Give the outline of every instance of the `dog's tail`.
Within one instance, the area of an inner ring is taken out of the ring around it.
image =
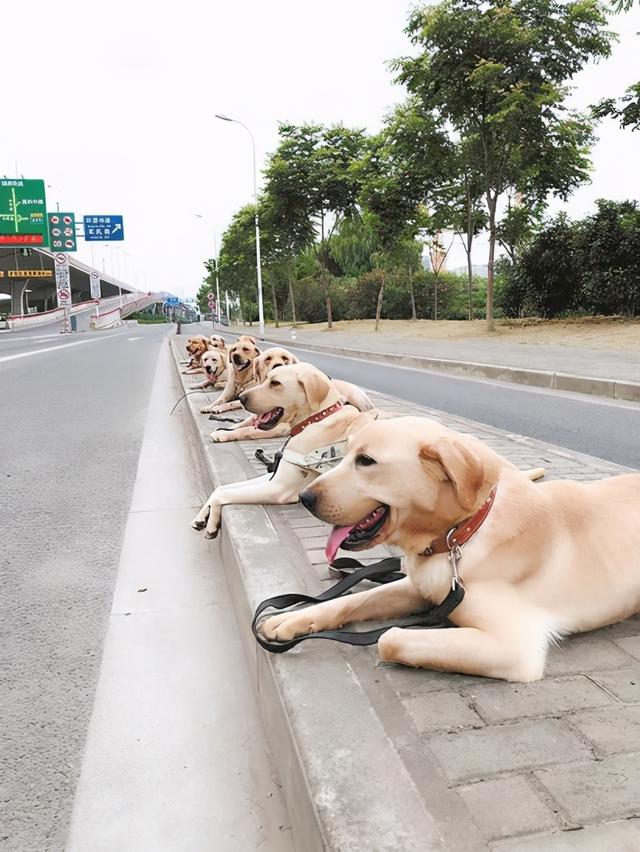
[[[525,473],[531,481],[536,481],[545,477],[545,469],[541,467],[537,467],[526,470]]]

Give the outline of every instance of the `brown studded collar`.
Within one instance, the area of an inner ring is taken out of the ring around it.
[[[337,411],[343,407],[343,403],[339,401],[327,408],[317,412],[299,423],[293,426],[290,431],[290,436],[293,437],[299,434],[310,425],[321,421]]]

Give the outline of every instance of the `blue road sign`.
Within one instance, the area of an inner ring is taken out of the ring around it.
[[[89,216],[85,215],[83,218],[84,230],[84,237],[86,241],[120,241],[124,240],[123,215],[93,215]]]
[[[167,297],[166,301],[166,305],[170,306],[174,306],[179,304],[179,299],[176,297]]]

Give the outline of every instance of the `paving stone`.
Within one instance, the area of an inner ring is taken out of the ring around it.
[[[519,775],[505,778],[488,780],[456,788],[457,791],[469,809],[475,821],[488,839],[496,839],[511,835],[537,832],[557,827],[557,823],[550,811],[541,801],[524,778]]]
[[[520,684],[498,683],[483,685],[471,690],[471,694],[482,716],[491,722],[498,722],[525,717],[558,714],[574,709],[603,706],[610,704],[611,700],[606,693],[584,676],[575,676],[555,680],[547,679],[540,682]]]
[[[616,639],[616,644],[628,654],[640,661],[640,635],[628,637]]]
[[[640,703],[640,666],[635,666],[631,667],[614,670],[593,672],[589,675],[594,681],[612,693],[621,700],[628,703]]]
[[[640,848],[640,820],[632,819],[588,826],[578,830],[561,832],[551,835],[514,840],[492,844],[490,849],[502,852],[637,852]]]
[[[634,750],[640,751],[640,705],[625,707],[620,705],[603,710],[579,713],[571,717],[572,726],[578,728],[596,747],[600,753],[609,755]]]
[[[429,749],[434,753],[448,778],[453,781],[465,781],[502,772],[590,758],[591,754],[579,739],[562,722],[555,720],[535,720],[511,724],[493,726],[478,730],[469,730],[433,737],[428,742]]]
[[[479,727],[484,725],[482,720],[470,705],[469,700],[462,697],[459,693],[447,691],[403,699],[404,704],[418,730],[422,733],[439,730],[451,730],[464,727]]]
[[[595,761],[564,767],[556,767],[535,772],[535,776],[546,788],[554,798],[577,823],[592,823],[640,814],[640,759],[637,753],[616,756],[600,761]]]
[[[327,537],[322,535],[316,535],[311,537],[305,536],[300,536],[300,539],[304,545],[306,550],[313,549],[324,548],[326,544]]]
[[[436,692],[464,689],[469,688],[486,681],[486,679],[462,675],[439,672],[423,669],[417,669],[393,664],[379,663],[379,667],[394,690],[401,696],[412,697],[418,695],[432,694]]]
[[[577,635],[561,642],[560,646],[554,646],[550,651],[547,662],[546,675],[552,675],[586,672],[598,669],[614,668],[630,664],[629,656],[615,643],[606,639],[593,636],[583,636]]]

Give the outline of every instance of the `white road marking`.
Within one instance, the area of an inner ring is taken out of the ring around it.
[[[136,341],[142,339],[144,339],[140,336],[138,337],[132,337],[128,338],[128,341]]]
[[[52,347],[47,347],[43,349],[32,350],[27,352],[0,357],[0,363],[3,362],[31,356],[38,354],[39,355],[47,352],[54,351],[70,347],[111,339],[117,335],[111,335],[108,337],[103,337],[71,342]]]
[[[47,340],[45,339],[55,339],[60,337],[60,333],[55,334],[43,335],[34,336],[12,337],[8,336],[6,339],[11,342],[16,341]]]

